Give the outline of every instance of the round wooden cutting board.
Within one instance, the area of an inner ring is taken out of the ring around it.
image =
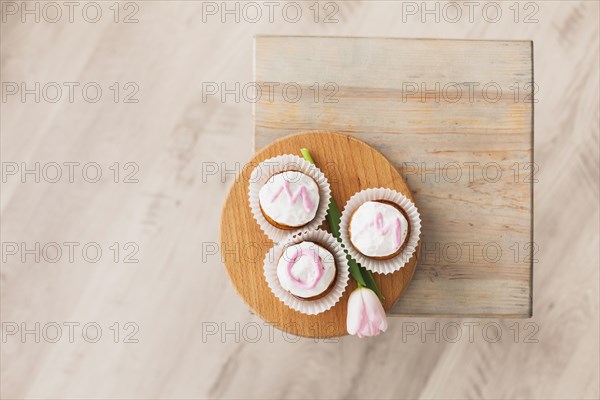
[[[301,157],[300,148],[308,148],[316,164],[328,178],[333,195],[341,212],[349,197],[358,191],[369,188],[381,187],[397,190],[414,201],[402,176],[380,152],[363,142],[345,135],[329,132],[312,131],[289,136],[276,141],[256,154],[242,170],[230,190],[222,211],[221,222],[221,252],[223,261],[233,285],[246,304],[262,319],[287,332],[300,336],[322,338],[346,335],[347,299],[356,286],[352,278],[341,300],[331,309],[318,315],[305,315],[286,307],[270,290],[263,274],[263,260],[266,253],[274,244],[262,231],[254,219],[249,206],[248,195],[249,179],[254,168],[261,162],[269,158],[284,154],[294,154]],[[392,307],[409,284],[416,266],[419,248],[403,268],[392,274],[386,275],[372,274],[385,298],[383,305],[386,310]]]

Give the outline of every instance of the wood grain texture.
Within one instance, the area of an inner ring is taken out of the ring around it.
[[[134,241],[140,245],[139,264],[113,264],[108,253],[101,263],[32,263],[21,263],[18,255],[0,264],[0,305],[2,322],[33,323],[100,322],[104,332],[99,343],[86,343],[79,333],[70,344],[66,327],[58,344],[11,336],[0,347],[0,397],[8,399],[154,399],[158,398],[213,399],[596,399],[600,398],[599,211],[600,5],[597,1],[525,1],[518,3],[521,19],[515,23],[510,1],[496,2],[504,10],[500,22],[490,23],[481,18],[482,1],[471,24],[462,1],[463,20],[453,23],[416,14],[403,23],[401,1],[339,1],[338,23],[314,23],[306,1],[302,21],[288,24],[278,13],[270,24],[266,8],[259,23],[222,21],[218,13],[202,23],[202,1],[139,1],[138,24],[113,23],[112,1],[102,2],[103,19],[94,25],[80,19],[83,3],[76,7],[75,22],[69,24],[66,6],[60,23],[34,22],[31,14],[25,24],[18,13],[0,24],[1,82],[101,82],[105,95],[100,103],[70,102],[21,102],[18,95],[0,106],[1,162],[100,162],[109,179],[95,185],[78,180],[74,183],[21,183],[20,177],[0,183],[0,234],[2,242],[96,241],[104,245]],[[202,82],[225,82],[229,89],[252,81],[253,35],[337,36],[533,40],[538,101],[535,106],[535,161],[539,166],[539,182],[534,185],[535,239],[539,246],[533,281],[535,300],[531,320],[390,317],[388,332],[370,341],[351,337],[322,340],[286,336],[250,313],[231,285],[219,254],[203,255],[202,244],[219,244],[220,209],[241,166],[252,158],[253,103],[213,95],[203,102]],[[115,162],[137,161],[139,184],[113,185],[108,167]],[[117,81],[139,83],[138,104],[115,104],[107,87]],[[109,326],[115,322],[137,322],[139,344],[114,343]],[[455,343],[435,334],[436,323],[441,328],[461,324],[463,336]],[[481,330],[486,323],[499,324],[504,334],[500,341],[485,341]],[[524,343],[524,322],[537,325],[536,343]],[[536,23],[523,23],[525,4],[537,5]],[[478,324],[471,342],[466,323]],[[206,323],[218,331],[203,338]],[[513,338],[515,323],[519,322],[519,340]],[[257,326],[262,336],[253,341]]]
[[[373,187],[382,187],[396,190],[415,201],[401,175],[382,154],[365,143],[351,137],[331,132],[317,131],[293,135],[277,140],[256,154],[243,169],[233,185],[223,207],[221,219],[221,248],[238,250],[223,252],[225,266],[233,285],[242,298],[255,313],[266,321],[283,330],[300,336],[322,338],[347,335],[346,324],[347,304],[350,293],[357,287],[352,278],[343,296],[333,308],[320,314],[311,316],[292,310],[275,297],[265,280],[263,272],[263,257],[274,244],[262,231],[254,219],[248,204],[248,186],[252,170],[262,161],[283,154],[298,154],[300,149],[308,147],[315,162],[327,176],[332,192],[341,210],[350,197],[361,190]],[[373,274],[375,281],[385,297],[383,304],[386,310],[390,309],[408,286],[416,269],[418,250],[402,269],[390,275]]]
[[[422,260],[412,285],[392,312],[404,315],[437,315],[529,317],[532,311],[532,245],[533,182],[527,180],[527,168],[533,173],[533,103],[524,96],[533,91],[532,43],[528,41],[485,41],[306,37],[256,37],[255,42],[255,80],[268,90],[268,85],[289,89],[273,90],[274,97],[263,96],[255,105],[255,146],[258,150],[276,138],[298,130],[313,129],[337,130],[364,140],[381,151],[402,171],[421,208],[423,216]],[[516,99],[511,88],[521,88],[520,98]],[[321,90],[320,97],[315,96],[317,85]]]

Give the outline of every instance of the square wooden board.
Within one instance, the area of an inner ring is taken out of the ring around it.
[[[328,130],[352,135],[376,147],[402,172],[414,196],[423,220],[421,253],[412,283],[392,310],[392,314],[425,316],[504,317],[529,317],[532,312],[532,268],[537,247],[533,242],[533,185],[537,172],[533,159],[533,44],[529,41],[486,41],[374,38],[261,36],[255,38],[254,78],[262,90],[254,109],[255,151],[283,136],[307,130]]]

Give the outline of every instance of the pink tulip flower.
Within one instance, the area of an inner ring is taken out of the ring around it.
[[[387,318],[383,307],[377,295],[370,289],[363,287],[359,287],[351,293],[348,303],[347,318],[347,330],[350,335],[357,335],[361,338],[367,336],[375,336],[387,330]]]

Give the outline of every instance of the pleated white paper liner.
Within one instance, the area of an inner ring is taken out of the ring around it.
[[[288,238],[285,242],[279,243],[270,249],[265,256],[264,263],[264,274],[269,287],[274,294],[279,299],[286,305],[292,309],[308,315],[316,315],[328,310],[336,304],[342,296],[348,283],[349,277],[346,255],[337,240],[329,233],[319,229],[310,231],[303,232],[293,237]],[[315,243],[325,248],[331,252],[335,259],[336,271],[337,269],[335,280],[328,293],[324,296],[315,300],[304,300],[296,297],[282,287],[277,275],[277,265],[286,248],[289,246],[297,244],[304,241],[307,241]]]
[[[370,271],[382,274],[389,274],[399,270],[408,262],[416,250],[418,244],[421,231],[421,220],[418,210],[412,201],[401,193],[390,189],[380,188],[371,188],[355,193],[347,202],[342,213],[340,225],[340,234],[344,247],[352,257],[364,267]],[[359,206],[368,201],[375,201],[377,200],[383,200],[395,203],[405,211],[408,216],[410,227],[410,234],[407,238],[408,243],[402,252],[395,257],[385,260],[379,260],[368,257],[357,251],[351,243],[349,235],[349,224],[351,216]]]
[[[317,229],[325,219],[331,195],[330,185],[322,171],[312,164],[300,157],[289,154],[268,159],[260,163],[253,171],[250,177],[249,192],[249,202],[254,218],[268,237],[275,242],[279,242],[299,233],[300,232]],[[294,230],[279,229],[268,222],[261,211],[259,201],[259,191],[270,178],[276,174],[285,171],[299,171],[311,177],[318,185],[320,198],[317,211],[314,219],[306,225]]]

